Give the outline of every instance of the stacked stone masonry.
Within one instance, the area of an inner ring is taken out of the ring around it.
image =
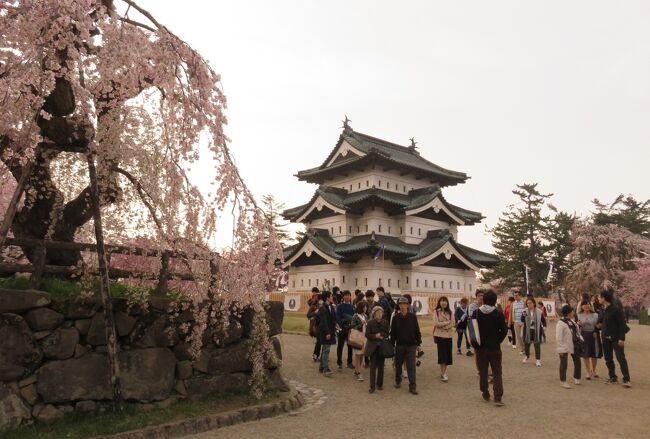
[[[34,290],[20,291],[0,289],[0,429],[36,422],[52,422],[70,411],[103,412],[110,406],[111,392],[102,306],[98,300],[71,300],[60,302],[52,301],[48,293]],[[203,347],[196,358],[191,355],[190,346],[180,328],[182,323],[191,325],[194,319],[189,311],[179,315],[171,308],[171,300],[153,298],[147,307],[129,306],[124,299],[114,299],[113,308],[119,343],[119,357],[123,395],[126,400],[146,404],[166,405],[176,399],[228,392],[246,392],[249,388],[252,366],[248,358],[248,336],[251,332],[252,310],[247,308],[240,316],[231,316],[228,331],[213,329],[204,334]],[[278,335],[281,331],[284,310],[281,302],[267,302],[266,310],[274,353],[266,367],[271,386],[287,392],[288,387],[280,375],[281,347]]]

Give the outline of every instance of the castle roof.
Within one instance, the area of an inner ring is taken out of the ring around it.
[[[309,202],[305,204],[283,211],[283,218],[295,222],[299,222],[343,213],[362,214],[367,206],[382,206],[387,213],[392,215],[405,214],[424,216],[443,220],[460,225],[471,225],[479,222],[484,218],[480,213],[458,207],[446,201],[442,194],[440,186],[436,185],[410,191],[406,194],[397,193],[382,189],[373,188],[355,192],[349,192],[344,189],[322,186],[317,189]]]
[[[433,183],[438,183],[442,186],[454,185],[465,182],[469,178],[465,173],[446,169],[435,164],[423,158],[414,146],[409,147],[400,145],[357,132],[346,126],[337,143],[326,159],[320,166],[298,172],[296,176],[301,180],[321,184],[328,178],[337,175],[345,175],[351,171],[370,167],[375,165],[382,166],[384,170],[396,169],[401,172],[414,174],[418,178],[427,178]],[[344,141],[352,147],[352,151],[339,152]]]
[[[482,268],[494,266],[499,260],[497,256],[486,253],[458,244],[448,230],[441,230],[429,231],[426,238],[418,245],[405,243],[397,237],[373,234],[356,236],[344,242],[339,243],[334,240],[326,229],[309,229],[299,243],[284,250],[285,266],[289,266],[301,257],[303,253],[309,256],[315,252],[323,259],[331,263],[354,262],[365,256],[373,256],[384,246],[384,257],[391,260],[396,264],[428,265],[437,266],[450,266],[454,264],[459,267],[476,271]]]

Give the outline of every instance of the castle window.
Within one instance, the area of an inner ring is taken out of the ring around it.
[[[409,278],[410,277],[406,276],[406,284],[410,283],[409,282]]]
[[[369,285],[368,284],[368,280],[369,279],[365,278],[364,279],[365,286]]]
[[[355,278],[355,287],[358,286],[358,278]]]
[[[360,232],[360,226],[357,226],[357,234],[361,233]]]
[[[396,192],[398,189],[398,185],[399,184],[395,183],[395,188]]]
[[[449,288],[450,290],[453,289],[453,282],[451,281],[449,281]]]
[[[442,280],[441,283],[441,289],[442,289],[446,288],[444,286],[444,280]]]
[[[304,285],[304,279],[301,279],[301,287],[305,286]]]
[[[361,186],[361,182],[358,182],[358,188],[360,189]]]
[[[397,283],[397,288],[400,288],[400,281],[398,278]]]
[[[342,284],[345,284],[345,277],[343,274],[342,279]]]
[[[460,290],[460,282],[457,282],[457,289]]]
[[[378,187],[381,187],[381,180],[378,180]]]
[[[413,235],[413,227],[410,227],[410,234]]]
[[[399,232],[401,236],[403,233],[403,228],[400,226]]]
[[[366,180],[366,187],[369,187],[369,182],[370,181]]]
[[[382,280],[380,277],[378,280],[378,285],[381,286],[382,286]]]
[[[334,286],[336,284],[335,279],[336,278],[332,278],[332,284],[330,285]]]
[[[425,288],[428,288],[428,280],[425,279]]]
[[[435,288],[437,287],[436,283],[437,285],[437,281],[435,280],[433,280],[433,288]]]
[[[308,286],[311,287],[311,279],[308,279]]]
[[[405,194],[406,190],[406,186],[403,186],[403,191]]]
[[[391,226],[388,226],[388,233],[390,236],[391,232]]]
[[[419,287],[419,279],[416,279],[416,287]]]
[[[340,226],[338,227],[339,231],[339,234],[343,233],[342,232],[342,227]]]
[[[390,287],[391,287],[391,280],[389,277],[387,286]]]
[[[365,231],[367,234],[368,230],[368,224],[366,224],[365,227]]]
[[[349,226],[349,234],[352,234],[352,226]]]
[[[350,184],[349,189],[351,192],[352,190],[352,184]]]
[[[378,232],[381,233],[381,225],[378,225]]]
[[[295,288],[295,280],[293,280],[292,283],[292,288]]]
[[[316,286],[319,286],[319,279],[316,279]]]
[[[472,289],[472,284],[469,284],[469,290],[471,293]]]
[[[418,233],[419,237],[421,234],[421,230],[422,229],[418,228]]]

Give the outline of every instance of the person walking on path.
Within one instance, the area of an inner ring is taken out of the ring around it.
[[[589,380],[597,375],[595,371],[598,358],[602,358],[602,350],[600,344],[600,335],[597,326],[599,317],[592,309],[591,303],[587,300],[583,300],[580,304],[581,311],[577,315],[577,320],[584,343],[584,350],[581,354],[586,372],[586,379]]]
[[[318,288],[314,287],[312,290],[312,295],[308,302],[309,308],[308,307],[307,317],[309,321],[309,335],[315,338],[315,346],[313,352],[312,358],[314,362],[318,362],[320,359],[322,346],[318,334],[318,314],[319,310],[322,305],[322,300]]]
[[[525,308],[525,305],[522,299],[520,292],[516,291],[514,294],[515,301],[512,305],[512,309],[514,326],[516,339],[514,344],[519,347],[520,351],[520,355],[524,355],[524,342],[523,338],[524,332],[524,323],[521,319],[521,317]]]
[[[392,319],[390,333],[390,338],[395,347],[395,387],[400,389],[402,378],[402,368],[405,362],[409,383],[409,392],[415,395],[418,394],[416,387],[416,356],[420,348],[422,340],[418,321],[416,315],[409,312],[409,303],[407,298],[401,297],[398,301],[399,310],[395,314]]]
[[[604,309],[603,314],[602,329],[603,349],[605,360],[609,375],[608,383],[618,383],[615,365],[613,358],[615,354],[621,370],[623,387],[631,387],[628,364],[626,359],[624,350],[626,333],[629,329],[626,323],[623,309],[614,304],[613,291],[607,290],[600,293],[599,300]]]
[[[581,338],[578,327],[573,320],[574,314],[573,308],[568,304],[561,307],[561,313],[562,317],[558,322],[556,326],[556,349],[560,358],[560,365],[559,369],[560,383],[563,388],[569,389],[573,388],[567,382],[566,378],[568,365],[568,357],[571,355],[574,367],[574,384],[580,385],[581,371],[580,356],[576,346],[576,341]]]
[[[364,301],[359,301],[356,306],[354,316],[352,317],[351,328],[359,331],[365,334],[367,323],[367,303]],[[359,349],[354,348],[353,353],[354,375],[358,381],[363,381],[362,371],[363,357],[363,348]]]
[[[340,329],[337,336],[337,366],[340,371],[342,368],[342,360],[344,345],[347,345],[347,367],[351,369],[354,368],[352,361],[352,347],[347,344],[352,317],[355,312],[354,306],[351,303],[351,293],[348,289],[342,292],[342,302],[337,305],[336,312],[337,323]]]
[[[504,317],[505,315],[506,324],[510,332],[510,335],[508,335],[509,342],[514,350],[516,347],[516,338],[514,320],[514,314],[513,303],[515,302],[515,298],[512,296],[508,297],[508,302],[505,308]]]
[[[522,313],[521,320],[524,324],[524,342],[525,351],[522,363],[527,363],[530,355],[530,345],[533,344],[535,352],[536,364],[537,367],[541,367],[541,339],[543,328],[545,324],[545,319],[542,312],[539,309],[534,298],[527,298],[526,303],[526,308]]]
[[[546,343],[546,339],[547,317],[547,312],[543,302],[538,300],[537,304],[538,308],[542,314],[543,318],[543,322],[541,330],[541,341],[542,343]]]
[[[320,309],[318,314],[319,330],[319,336],[322,346],[319,371],[327,376],[331,376],[332,372],[329,366],[329,359],[330,349],[332,345],[336,344],[336,310],[333,304],[333,297],[330,291],[324,291],[321,295],[324,302]]]
[[[468,302],[466,297],[460,300],[460,305],[455,310],[454,315],[454,319],[456,323],[457,341],[457,354],[462,356],[462,345],[463,337],[465,337],[465,341],[467,353],[466,356],[473,356],[470,343],[466,336],[465,331],[467,324],[469,316]]]
[[[373,393],[377,390],[383,390],[384,368],[385,359],[382,355],[380,345],[384,340],[388,340],[389,334],[389,326],[388,321],[383,319],[383,309],[379,306],[375,306],[371,312],[371,318],[366,326],[366,336],[367,340],[364,354],[370,358],[370,387],[369,392]]]
[[[453,364],[452,353],[452,339],[455,323],[454,317],[449,307],[449,302],[446,296],[441,296],[438,300],[433,316],[434,325],[433,332],[434,341],[437,347],[438,361],[441,373],[440,379],[444,382],[448,382],[447,367]]]
[[[502,399],[504,391],[502,373],[502,359],[501,344],[507,335],[507,328],[503,313],[496,308],[497,296],[492,290],[488,290],[484,295],[484,304],[472,314],[472,318],[477,320],[480,337],[480,345],[476,349],[476,356],[479,369],[479,386],[484,401],[490,402],[490,395],[488,385],[488,367],[492,368],[493,378],[493,390],[494,402],[496,406],[504,406]]]

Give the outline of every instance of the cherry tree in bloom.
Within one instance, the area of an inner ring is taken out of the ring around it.
[[[623,300],[626,305],[633,306],[641,306],[650,307],[650,239],[643,239],[643,256],[636,261],[636,269],[624,273],[624,288],[625,292]]]
[[[90,238],[89,228],[93,215],[86,158],[96,156],[100,199],[107,241],[115,243],[127,240],[137,232],[167,249],[212,258],[206,244],[216,231],[217,215],[226,209],[234,215],[232,247],[221,252],[218,260],[219,276],[211,284],[209,269],[190,266],[197,281],[185,293],[191,303],[197,307],[197,320],[189,335],[200,345],[200,335],[216,315],[226,315],[232,302],[239,309],[249,305],[261,312],[264,287],[281,251],[276,238],[235,167],[224,132],[226,99],[219,85],[220,78],[204,58],[133,1],[91,0],[2,0],[0,10],[0,179],[18,179],[32,165],[25,189],[25,198],[10,227],[14,237],[72,241],[79,237]],[[263,362],[270,351],[265,334],[265,321],[259,318],[255,333],[259,337],[251,354],[257,378],[263,371]],[[213,163],[212,180],[200,182],[213,188],[208,195],[201,193],[188,170],[198,161]],[[80,253],[49,250],[46,263],[56,265],[79,265]],[[33,259],[30,248],[22,248],[28,258]],[[197,306],[211,298],[212,306]],[[128,12],[118,15],[117,6]]]
[[[597,225],[588,223],[584,221],[577,221],[572,233],[574,249],[569,256],[571,269],[566,278],[564,285],[569,295],[575,300],[583,293],[595,294],[604,289],[613,288],[624,303],[629,303],[626,297],[628,293],[624,282],[626,277],[637,270],[636,262],[644,255],[644,249],[647,249],[647,240],[618,225]]]

